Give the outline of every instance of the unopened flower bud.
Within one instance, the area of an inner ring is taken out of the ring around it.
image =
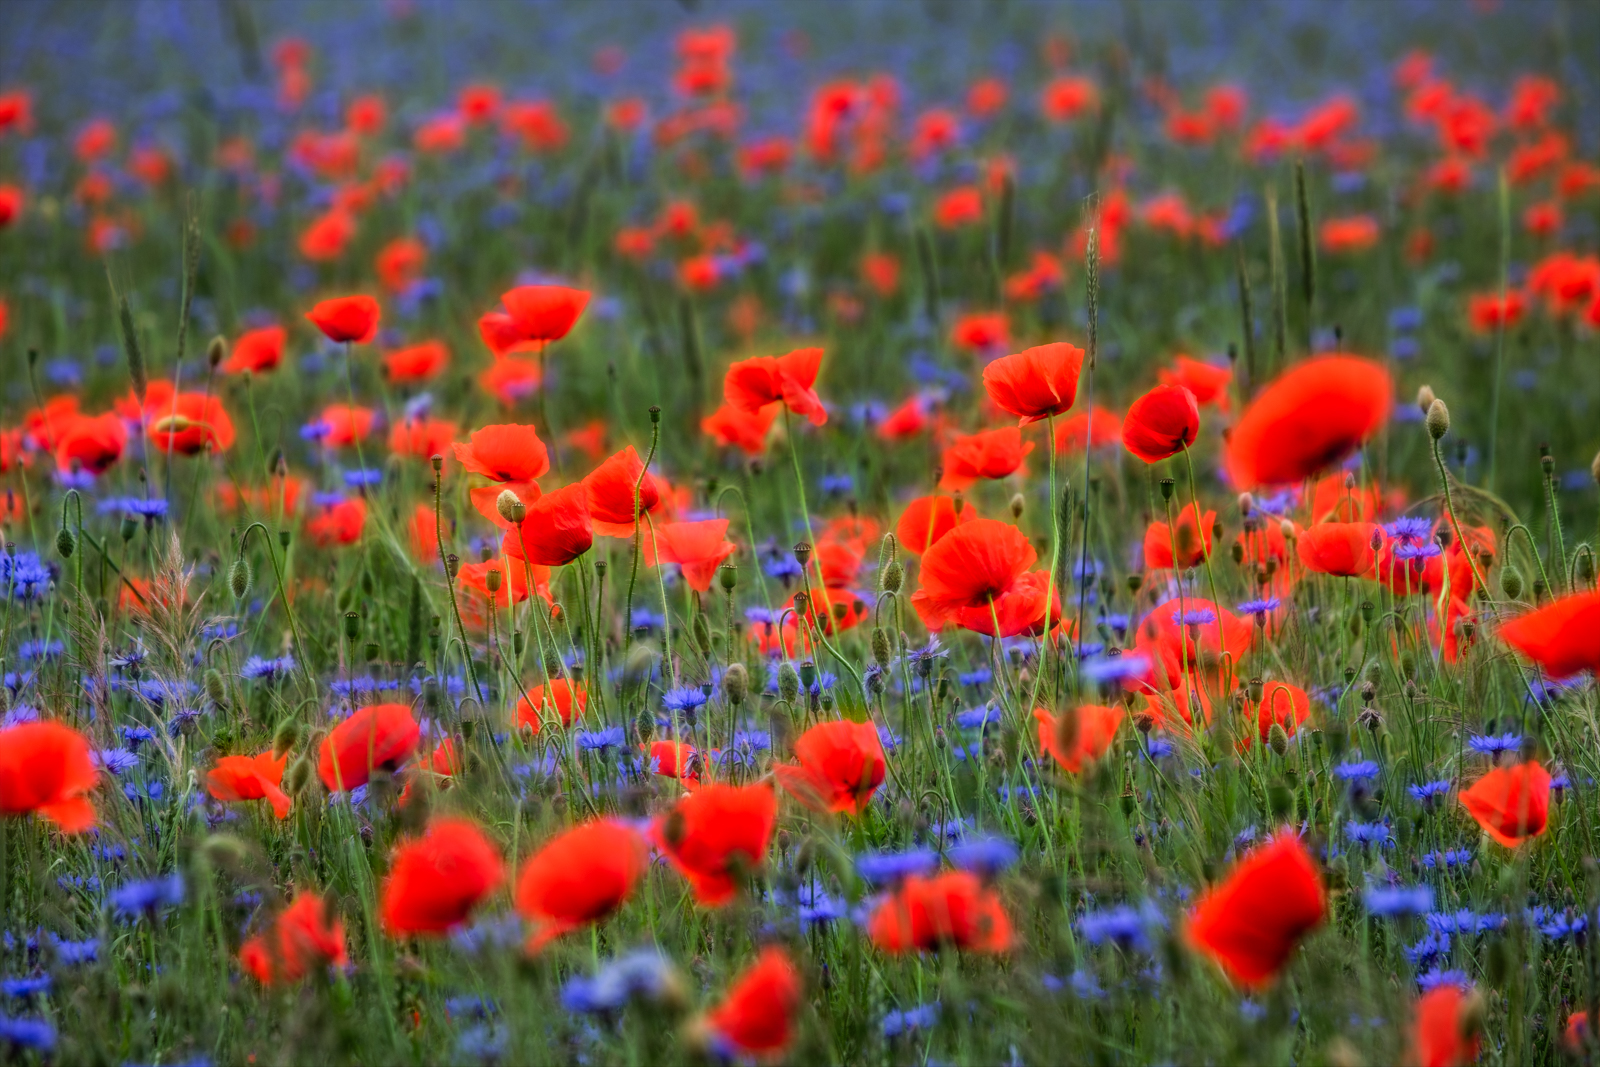
[[[885,567],[882,579],[882,587],[885,592],[898,593],[903,586],[904,578],[904,566],[897,560],[893,560]]]
[[[249,593],[252,582],[252,574],[248,563],[245,558],[241,556],[235,560],[229,571],[229,588],[236,600],[243,600]]]
[[[1431,407],[1436,397],[1431,387],[1427,385],[1422,385],[1418,391],[1416,401],[1418,408],[1425,416]]]
[[[1442,400],[1434,399],[1427,410],[1425,422],[1430,436],[1436,441],[1440,439],[1447,434],[1450,428],[1450,416],[1446,406]]]
[[[214,705],[224,707],[227,703],[227,690],[225,681],[218,670],[211,668],[206,671],[204,677],[205,688],[207,695]]]
[[[1289,744],[1288,735],[1281,724],[1274,722],[1269,730],[1268,741],[1269,746],[1277,755],[1282,756],[1286,754]]]
[[[1010,501],[1010,511],[1014,520],[1019,520],[1024,512],[1025,506],[1025,498],[1020,492],[1013,495]]]
[[[272,750],[275,758],[280,758],[295,746],[300,737],[301,729],[297,721],[291,718],[280,723],[274,733]]]
[[[797,699],[800,687],[800,679],[792,664],[786,662],[780,666],[778,682],[780,699],[787,702],[792,703]]]
[[[70,558],[75,550],[76,544],[74,536],[70,530],[63,526],[58,533],[56,541],[58,552],[65,558]]]
[[[315,769],[314,765],[309,757],[303,756],[289,767],[284,779],[284,787],[286,792],[293,796],[301,795],[310,787],[315,780]]]
[[[742,704],[748,694],[749,684],[748,672],[744,664],[736,662],[727,667],[724,671],[722,681],[723,691],[729,702],[736,707]]]
[[[212,368],[217,368],[228,356],[228,343],[220,334],[212,338],[208,345],[207,354],[208,365]]]
[[[1241,492],[1238,497],[1238,507],[1242,516],[1248,517],[1252,512],[1254,508],[1254,500],[1252,494],[1248,492]]]
[[[881,627],[875,627],[871,636],[871,647],[874,660],[880,667],[887,667],[891,659],[891,642],[887,631]]]
[[[1524,579],[1519,569],[1509,563],[1501,569],[1500,580],[1501,589],[1507,599],[1512,600],[1518,600],[1524,591]]]
[[[201,850],[206,859],[212,866],[230,870],[238,868],[246,861],[249,851],[247,845],[237,837],[229,834],[212,834],[202,842]]]
[[[502,519],[514,525],[520,525],[522,520],[515,517],[517,508],[523,503],[518,495],[509,488],[501,492],[496,499],[496,509]],[[523,508],[525,517],[525,505]]]

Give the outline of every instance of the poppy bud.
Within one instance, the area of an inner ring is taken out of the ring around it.
[[[1231,557],[1236,564],[1242,564],[1244,560],[1245,554],[1244,545],[1239,542],[1235,542],[1231,550]]]
[[[243,865],[249,854],[248,846],[236,836],[225,834],[212,834],[205,839],[201,847],[202,854],[212,866],[231,870],[236,869]]]
[[[794,734],[794,725],[788,712],[781,705],[769,709],[768,721],[770,740],[773,752],[786,756],[791,753]]]
[[[1450,416],[1446,406],[1442,400],[1435,399],[1429,407],[1426,416],[1425,423],[1430,436],[1436,441],[1440,439],[1447,434],[1450,428]]]
[[[722,682],[724,694],[732,705],[738,707],[743,703],[748,693],[749,683],[748,672],[744,664],[738,662],[729,665],[724,671]]]
[[[1592,554],[1586,553],[1577,558],[1575,566],[1580,582],[1586,585],[1593,585],[1595,577],[1594,559]],[[1480,565],[1483,562],[1480,557]]]
[[[293,719],[285,719],[276,729],[274,733],[272,751],[275,758],[281,757],[295,746],[300,737],[301,731],[300,725]]]
[[[70,558],[75,550],[76,542],[74,536],[64,525],[58,533],[56,541],[58,552],[65,558]]]
[[[693,617],[691,628],[695,643],[703,655],[708,656],[710,655],[712,645],[710,628],[705,615],[701,612]]]
[[[310,758],[304,756],[289,767],[284,779],[285,791],[294,796],[299,796],[305,793],[315,781],[315,768]]]
[[[1502,570],[1500,576],[1500,583],[1502,591],[1507,599],[1512,600],[1519,599],[1524,590],[1524,580],[1522,575],[1516,567],[1508,563]]]
[[[1598,451],[1591,464],[1591,477],[1600,485],[1600,453]]]
[[[1436,397],[1431,387],[1427,385],[1423,385],[1418,390],[1416,402],[1419,409],[1425,416],[1428,413]]]
[[[514,655],[520,658],[524,651],[526,642],[524,633],[519,629],[513,631],[513,647]]]
[[[351,611],[343,615],[344,633],[347,641],[354,641],[360,630],[361,615],[357,612]]]
[[[124,516],[121,523],[119,531],[122,539],[125,543],[131,540],[137,531],[137,523],[132,517]]]
[[[1010,510],[1014,520],[1019,520],[1023,513],[1025,506],[1025,498],[1020,492],[1013,495],[1010,501]]]
[[[521,520],[515,516],[516,509],[523,503],[514,491],[508,489],[502,491],[496,499],[496,509],[502,519],[515,525],[521,525]]]
[[[1280,531],[1285,538],[1292,540],[1295,536],[1295,530],[1294,523],[1288,519],[1284,519],[1280,521]]]
[[[1274,722],[1269,730],[1268,745],[1277,755],[1282,756],[1286,754],[1289,743],[1288,735],[1281,724]]]
[[[1254,502],[1252,494],[1248,492],[1239,493],[1238,500],[1238,505],[1241,515],[1248,517],[1251,513],[1254,507]]]
[[[252,575],[248,562],[241,556],[234,561],[229,573],[229,588],[236,600],[243,600],[250,590],[252,582]]]
[[[887,667],[891,659],[891,644],[888,632],[881,627],[875,627],[871,636],[871,647],[874,660],[880,667]]]
[[[1130,573],[1125,580],[1130,594],[1137,594],[1141,587],[1143,582],[1143,578],[1141,574],[1135,573]]]
[[[207,351],[207,358],[209,366],[213,369],[217,367],[228,357],[228,346],[226,341],[222,336],[218,335],[213,337],[209,343]]]
[[[726,563],[718,568],[718,574],[720,586],[725,592],[730,593],[736,588],[738,576],[737,567],[731,563]]]
[[[635,730],[638,740],[642,744],[647,745],[653,740],[655,732],[655,716],[648,708],[643,708],[635,719]]]
[[[1168,501],[1172,498],[1175,487],[1175,480],[1171,478],[1164,478],[1160,480],[1160,489],[1163,501]]]
[[[884,570],[882,581],[883,591],[891,593],[898,593],[903,586],[904,578],[904,566],[897,560],[891,560]]]
[[[208,697],[217,707],[225,707],[227,703],[227,691],[226,684],[220,672],[214,668],[207,670],[204,676],[205,689]]]
[[[780,666],[778,681],[780,699],[791,704],[797,699],[800,687],[800,679],[792,664],[786,662]]]

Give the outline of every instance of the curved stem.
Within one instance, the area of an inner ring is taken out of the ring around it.
[[[436,542],[440,561],[445,570],[452,611],[460,633],[464,660],[480,706],[484,706],[484,697],[477,676],[455,590],[455,579],[450,573],[442,535],[442,471],[436,471],[434,481]]]
[[[266,539],[267,554],[273,566],[279,597],[283,602],[285,611],[290,623],[292,635],[296,645],[303,677],[312,691],[316,692],[316,684],[309,670],[303,642],[292,606],[287,596],[282,574],[275,553],[272,548],[270,533],[264,523],[257,521],[250,524],[241,535],[239,552],[242,558],[250,533],[259,528]]]

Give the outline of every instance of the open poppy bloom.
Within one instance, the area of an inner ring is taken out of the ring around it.
[[[824,352],[820,347],[795,349],[782,356],[760,356],[734,362],[727,370],[724,381],[724,398],[729,405],[753,415],[769,404],[781,402],[792,412],[819,426],[827,423],[827,413],[814,389]]]
[[[545,343],[562,339],[568,334],[587,306],[591,294],[587,291],[552,285],[530,285],[515,288],[503,294],[501,299],[521,340]]]
[[[674,563],[679,566],[686,584],[695,592],[707,593],[718,569],[736,550],[737,546],[725,537],[728,525],[728,519],[708,520],[664,523],[654,529],[654,536],[646,539],[645,560],[647,565]]]
[[[193,456],[209,449],[225,452],[235,441],[235,429],[219,398],[204,393],[186,392],[177,394],[158,405],[152,405],[146,412],[147,435],[152,445],[159,451]]]
[[[370,296],[356,295],[320,301],[306,316],[328,339],[336,343],[367,344],[375,338],[380,317],[378,302]]]
[[[921,555],[946,534],[964,522],[969,522],[978,517],[976,509],[967,503],[958,508],[955,498],[941,496],[924,496],[911,501],[906,507],[896,525],[895,534],[900,547],[916,555]]]
[[[19,816],[35,812],[50,820],[64,833],[79,834],[95,826],[96,811],[86,794],[95,787],[99,777],[91,756],[88,740],[76,730],[56,722],[38,721],[24,723],[0,730],[0,816]]]
[[[1248,750],[1253,740],[1252,734],[1258,735],[1263,743],[1267,743],[1272,725],[1280,725],[1291,738],[1310,718],[1310,700],[1305,691],[1297,686],[1279,681],[1269,681],[1264,684],[1259,710],[1247,699],[1244,709],[1246,719],[1254,719],[1253,729],[1248,729],[1238,742],[1241,751]]]
[[[1503,846],[1513,848],[1532,838],[1542,835],[1547,827],[1552,779],[1548,771],[1537,762],[1532,760],[1518,765],[1493,769],[1468,788],[1458,794],[1460,803],[1488,835]]]
[[[1232,481],[1241,489],[1295,484],[1323,471],[1354,452],[1387,421],[1393,404],[1393,382],[1387,370],[1379,364],[1353,356],[1332,354],[1318,356],[1296,365],[1269,384],[1246,408],[1229,437],[1226,461]]]
[[[482,427],[472,432],[466,443],[453,443],[453,452],[466,471],[483,475],[497,482],[532,482],[548,472],[550,466],[547,448],[532,425],[497,424]]]
[[[653,512],[661,501],[660,485],[645,472],[643,462],[631,445],[607,459],[581,481],[586,492],[590,519],[596,533],[616,537],[631,537],[634,533],[636,517],[635,504],[637,499],[638,515]]]
[[[1035,447],[1034,442],[1024,442],[1018,426],[1007,427],[958,436],[943,454],[943,474],[939,487],[948,490],[962,490],[981,480],[993,480],[1006,477],[1018,471],[1024,459]]]
[[[814,811],[862,813],[885,778],[887,763],[876,727],[872,723],[840,720],[818,724],[805,731],[793,744],[798,765],[774,764],[773,771],[778,783],[798,801]]]
[[[364,498],[356,497],[324,507],[306,522],[306,534],[319,548],[358,543],[363,533],[367,514],[367,504]],[[433,514],[429,508],[430,519]]]
[[[1233,375],[1231,368],[1202,361],[1180,354],[1175,357],[1171,367],[1159,369],[1157,377],[1160,384],[1186,387],[1200,406],[1213,405],[1225,412],[1228,408],[1228,388],[1232,381]]]
[[[976,519],[955,528],[931,545],[923,557],[920,576],[921,587],[910,600],[925,624],[956,620],[965,611],[989,612],[994,601],[1006,593],[1037,559],[1037,553],[1027,536],[1014,526],[995,520]]]
[[[1292,830],[1283,829],[1269,841],[1245,854],[1223,880],[1206,891],[1189,915],[1183,935],[1191,947],[1218,963],[1231,979],[1246,988],[1257,989],[1271,985],[1303,937],[1325,920],[1327,905],[1323,881],[1310,854]]]
[[[473,486],[468,489],[469,500],[476,511],[493,524],[503,530],[511,530],[516,525],[500,512],[500,500],[504,493],[509,492],[527,508],[542,498],[542,491],[536,482],[500,482],[485,486]]]
[[[1499,635],[1504,642],[1536,664],[1550,677],[1560,679],[1585,671],[1600,672],[1600,593],[1588,592],[1562,597],[1504,623],[1499,627]]]
[[[414,753],[420,739],[420,728],[408,704],[382,704],[361,708],[334,728],[325,738],[319,750],[318,773],[323,783],[332,792],[348,791],[367,784],[373,770],[380,768],[392,771]]]
[[[647,841],[634,828],[612,819],[596,819],[566,830],[550,840],[524,863],[515,887],[515,904],[519,913],[539,926],[526,947],[531,953],[568,932],[605,920],[625,903],[648,868]]]
[[[1130,407],[1122,423],[1122,441],[1129,451],[1146,463],[1160,462],[1184,450],[1195,442],[1199,429],[1199,410],[1195,395],[1182,385],[1158,385],[1139,398]]]
[[[1309,571],[1343,577],[1360,577],[1373,575],[1376,557],[1373,542],[1376,535],[1381,540],[1380,527],[1368,522],[1320,522],[1301,532],[1297,546],[1297,557]]]
[[[1236,665],[1249,648],[1252,636],[1250,623],[1207,599],[1187,597],[1170,599],[1151,609],[1139,625],[1135,644],[1152,661],[1153,683],[1160,689],[1171,689],[1194,671],[1214,672],[1221,666],[1224,654],[1230,654]]]
[[[1421,1067],[1465,1067],[1476,1062],[1479,1053],[1480,1037],[1469,1012],[1473,995],[1454,982],[1445,982],[1424,993],[1415,1005],[1411,1029],[1411,1061]]]
[[[562,726],[571,726],[586,710],[588,694],[584,683],[558,678],[532,688],[517,702],[516,721],[519,726],[529,726],[537,734],[546,719],[552,713],[559,718]]]
[[[703,906],[719,906],[731,901],[737,888],[737,877],[762,866],[776,822],[777,798],[770,786],[761,784],[740,787],[713,783],[680,799],[669,812],[657,819],[651,832],[656,846],[690,882],[696,901]]]
[[[58,469],[63,471],[84,470],[97,475],[103,473],[120,459],[126,447],[128,436],[126,425],[121,417],[114,412],[108,412],[98,416],[76,415],[66,421],[57,438],[55,454]]]
[[[995,360],[984,369],[983,382],[990,398],[1002,409],[1020,417],[1019,425],[1026,425],[1068,411],[1075,401],[1084,354],[1083,350],[1070,344],[1059,342],[1036,347]]]
[[[284,985],[296,983],[317,968],[325,966],[344,967],[348,962],[345,932],[341,922],[331,915],[326,902],[315,893],[300,893],[274,920],[269,930],[247,939],[241,947],[239,958],[243,967],[263,985]]]
[[[736,447],[750,455],[761,455],[765,450],[768,433],[781,408],[781,404],[775,403],[762,406],[754,414],[725,401],[713,413],[702,418],[701,430],[718,444],[725,447]]]
[[[1109,751],[1125,715],[1123,708],[1095,705],[1083,705],[1054,717],[1045,708],[1035,708],[1033,714],[1038,723],[1038,736],[1041,749],[1048,753],[1067,773],[1078,774],[1086,764],[1098,761]]]
[[[1214,510],[1199,514],[1196,505],[1190,504],[1178,513],[1175,535],[1167,522],[1152,522],[1147,529],[1143,547],[1144,564],[1147,569],[1193,568],[1212,554],[1212,532],[1216,517]]]
[[[391,426],[388,443],[391,451],[397,455],[406,455],[428,460],[437,455],[443,456],[457,434],[457,425],[450,420],[418,417],[397,421]]]
[[[1123,432],[1123,420],[1108,410],[1097,405],[1087,412],[1080,412],[1069,417],[1056,427],[1055,448],[1059,453],[1074,454],[1089,449],[1096,449],[1117,444],[1121,440]]]
[[[281,789],[282,778],[287,762],[287,754],[278,758],[269,750],[256,756],[226,756],[219,758],[214,768],[206,773],[205,782],[208,793],[215,799],[225,802],[268,799],[277,818],[284,819],[289,815],[292,801]]]
[[[594,535],[588,505],[589,495],[583,483],[574,483],[544,495],[527,507],[521,527],[508,530],[502,541],[502,552],[513,558],[544,566],[562,566],[580,557],[592,546]]]
[[[382,358],[384,374],[392,384],[407,385],[425,382],[435,378],[450,365],[450,350],[440,341],[427,341],[417,344],[385,353]]]
[[[794,1019],[802,1004],[803,985],[798,971],[784,949],[770,945],[763,949],[757,961],[743,971],[726,993],[721,1003],[706,1016],[705,1024],[713,1039],[713,1045],[731,1057],[775,1057],[781,1055],[793,1041]]]
[[[884,952],[934,951],[947,946],[971,952],[1000,953],[1011,948],[1015,932],[997,893],[970,871],[948,871],[928,877],[913,874],[877,906],[868,922],[868,933],[874,945]]]
[[[440,936],[465,922],[474,908],[495,891],[505,879],[504,865],[497,849],[472,820],[456,817],[439,817],[430,821],[422,837],[405,840],[396,848],[390,870],[380,892],[380,911],[383,930],[394,938],[415,935]]]
[[[245,332],[234,341],[228,358],[219,367],[226,374],[237,374],[247,372],[259,374],[273,370],[280,364],[287,338],[286,332],[282,326],[275,325]]]

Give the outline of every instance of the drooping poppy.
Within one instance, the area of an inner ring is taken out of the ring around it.
[[[385,353],[382,358],[384,375],[392,385],[410,385],[429,381],[435,378],[449,366],[451,359],[450,350],[444,343],[436,341],[427,341]]]
[[[193,456],[208,450],[225,451],[231,447],[236,437],[233,424],[219,397],[197,392],[183,392],[175,395],[158,406],[152,406],[147,413],[147,438],[158,451]]]
[[[1531,760],[1518,765],[1494,768],[1458,795],[1460,803],[1488,835],[1503,846],[1514,848],[1532,838],[1542,835],[1547,827],[1552,779],[1547,770],[1536,761]]]
[[[392,937],[415,935],[440,936],[465,922],[473,910],[499,887],[506,877],[500,853],[473,820],[456,817],[437,817],[429,822],[423,836],[403,841],[395,850],[392,865],[380,892],[380,911],[383,930]]]
[[[783,402],[789,411],[806,418],[814,425],[824,425],[827,420],[827,413],[814,389],[824,352],[819,347],[797,349],[779,357],[767,356],[753,357],[730,364],[724,379],[724,399],[730,405],[750,414],[756,414],[768,404]]]
[[[87,795],[99,781],[87,738],[74,729],[56,722],[34,721],[0,729],[0,816],[19,816],[35,812],[52,821],[63,833],[76,834],[93,828],[97,814]]]
[[[1264,683],[1259,708],[1247,698],[1243,709],[1246,718],[1253,721],[1239,741],[1241,751],[1250,749],[1255,734],[1264,743],[1268,741],[1272,726],[1279,725],[1290,738],[1310,719],[1311,709],[1309,696],[1303,689],[1289,683],[1273,680]]]
[[[274,919],[269,929],[246,940],[241,947],[239,958],[242,966],[263,985],[294,984],[321,966],[344,967],[348,962],[345,929],[323,899],[315,893],[302,892]]]
[[[205,777],[206,790],[214,799],[227,803],[267,798],[278,820],[286,818],[291,810],[291,799],[281,790],[281,782],[287,762],[287,754],[277,757],[269,750],[255,756],[242,756],[234,755],[221,757]]]
[[[1001,409],[1018,416],[1022,426],[1068,411],[1075,401],[1084,354],[1082,349],[1063,341],[1031,348],[996,360],[984,368],[983,381],[989,396]]]
[[[1183,936],[1191,947],[1218,963],[1232,980],[1249,989],[1268,987],[1288,961],[1301,939],[1325,920],[1327,905],[1323,880],[1308,850],[1292,830],[1286,828],[1242,857],[1224,879],[1206,891],[1188,916]]]
[[[912,604],[924,619],[948,619],[968,609],[988,611],[995,600],[1005,594],[1037,558],[1037,553],[1027,536],[1014,526],[994,520],[976,519],[957,527],[933,543],[923,556],[920,574],[921,587],[912,597]]]
[[[656,820],[651,831],[656,845],[689,882],[697,902],[703,906],[719,906],[731,901],[737,889],[736,876],[762,866],[776,822],[777,798],[769,785],[757,784],[742,787],[712,783],[680,799],[669,812]]]
[[[1470,993],[1454,982],[1444,982],[1421,995],[1414,1008],[1410,1035],[1411,1043],[1411,1061],[1419,1067],[1467,1067],[1477,1061],[1481,1037],[1469,1012],[1472,998]]]
[[[876,727],[872,723],[838,720],[819,724],[805,731],[793,744],[798,765],[774,764],[773,771],[778,783],[799,802],[815,811],[862,813],[885,778],[887,763]]]
[[[103,473],[120,459],[127,445],[128,433],[124,420],[113,411],[97,416],[77,415],[66,422],[57,439],[55,454],[58,469],[64,471],[85,470],[97,475]]]
[[[939,487],[948,490],[966,489],[978,480],[1004,478],[1016,472],[1035,445],[1022,439],[1020,429],[1014,425],[957,437],[943,453],[943,473]]]
[[[781,408],[779,403],[768,404],[751,413],[726,401],[712,413],[701,419],[701,430],[718,444],[725,447],[736,447],[750,455],[760,455],[765,452],[767,436]]]
[[[244,332],[233,343],[228,357],[219,367],[226,374],[237,374],[246,372],[261,374],[275,369],[281,362],[288,335],[282,326],[274,325]]]
[[[982,882],[977,874],[967,871],[948,871],[928,877],[913,874],[877,906],[868,921],[868,933],[874,945],[882,951],[896,954],[917,951],[934,951],[947,946],[971,952],[1000,953],[1010,950],[1014,937],[1013,927],[996,891]]]
[[[649,867],[646,839],[633,827],[612,819],[595,819],[567,830],[552,838],[524,863],[515,887],[515,904],[519,913],[539,926],[526,946],[531,953],[566,933],[601,921],[616,912],[625,903]]]
[[[483,475],[497,482],[531,482],[547,473],[550,466],[547,448],[533,425],[497,424],[482,427],[472,432],[466,443],[455,443],[452,450],[466,471]]]
[[[421,731],[409,705],[396,703],[369,706],[359,709],[335,727],[324,739],[319,749],[318,774],[325,786],[332,792],[350,791],[368,783],[374,769],[394,770],[417,750]]]
[[[1049,754],[1068,773],[1077,774],[1088,764],[1100,760],[1109,751],[1125,715],[1123,708],[1097,705],[1084,705],[1063,711],[1061,715],[1051,715],[1045,708],[1035,708],[1033,714],[1038,723],[1038,736],[1041,749]]]
[[[375,338],[380,318],[380,309],[377,301],[370,296],[356,295],[329,299],[317,303],[306,316],[328,339],[336,343],[367,344]]]
[[[1585,671],[1600,672],[1600,592],[1587,592],[1559,598],[1502,624],[1498,634],[1504,642],[1536,664],[1550,677],[1560,679]]]
[[[1194,443],[1199,430],[1199,411],[1195,395],[1182,385],[1158,385],[1139,398],[1130,407],[1122,423],[1122,441],[1129,451],[1146,463],[1159,462],[1175,455]]]
[[[532,563],[551,567],[565,565],[587,552],[593,543],[594,531],[591,523],[586,486],[580,482],[554,490],[527,506],[524,520],[518,528],[508,530],[502,541],[502,552],[516,559],[526,559]]]
[[[634,446],[630,445],[606,460],[582,480],[593,530],[598,534],[616,537],[630,537],[634,534],[636,516],[654,511],[661,500],[660,486],[647,472]]]
[[[923,496],[908,503],[896,525],[895,534],[900,547],[916,555],[922,555],[931,546],[956,527],[978,517],[976,510],[970,503],[958,508],[955,498],[940,496]]]
[[[1229,437],[1226,460],[1232,481],[1241,489],[1296,484],[1335,464],[1356,450],[1387,421],[1393,402],[1394,385],[1388,371],[1379,364],[1353,356],[1332,353],[1301,362],[1274,380],[1246,408]]]
[[[523,340],[546,343],[562,339],[570,332],[590,300],[590,292],[566,287],[549,285],[529,285],[515,288],[502,295],[502,302],[515,325],[518,336]]]
[[[1373,544],[1375,535],[1381,539],[1380,527],[1368,522],[1319,522],[1300,533],[1297,544],[1297,557],[1309,571],[1343,577],[1360,577],[1373,575],[1376,554]]]
[[[763,949],[757,961],[740,974],[717,1007],[706,1015],[705,1023],[713,1038],[713,1046],[736,1057],[778,1057],[793,1042],[795,1017],[802,1005],[803,985],[799,972],[783,948],[770,945]]]
[[[645,558],[647,565],[674,563],[678,565],[686,583],[693,591],[707,593],[719,567],[737,550],[737,546],[725,537],[728,526],[728,519],[710,519],[696,521],[668,522],[654,528],[654,536],[647,538]]]
[[[363,534],[368,510],[366,500],[361,497],[354,497],[322,508],[306,521],[306,532],[311,541],[319,547],[328,547],[357,543]]]
[[[1213,529],[1217,513],[1209,510],[1201,514],[1195,504],[1191,503],[1178,512],[1175,532],[1167,522],[1152,522],[1147,529],[1143,545],[1144,566],[1149,569],[1193,568],[1211,555]]]
[[[553,711],[563,726],[571,726],[586,710],[588,700],[585,684],[561,678],[555,678],[543,684],[533,687],[516,704],[516,721],[518,725],[530,727],[536,734],[541,728],[547,715]]]

